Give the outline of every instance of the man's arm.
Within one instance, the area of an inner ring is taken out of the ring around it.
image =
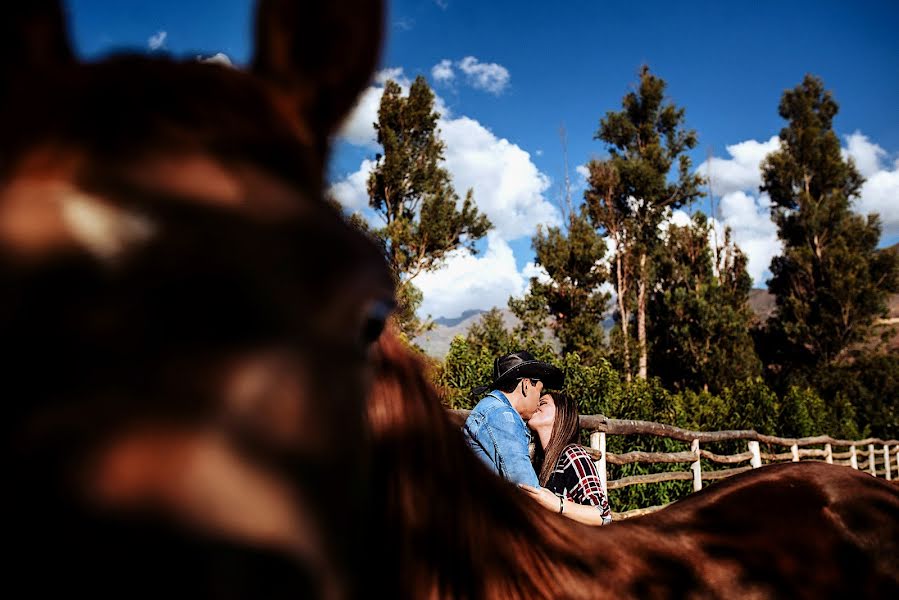
[[[510,410],[499,410],[492,414],[485,425],[495,450],[495,462],[501,475],[506,479],[514,483],[522,483],[533,486],[539,487],[539,483],[528,453],[528,435],[518,415]]]

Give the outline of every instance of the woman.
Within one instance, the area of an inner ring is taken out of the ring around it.
[[[578,412],[574,402],[566,393],[548,393],[541,396],[537,410],[527,424],[537,435],[539,439],[535,454],[535,467],[541,487],[537,488],[521,484],[522,488],[547,509],[557,511],[579,522],[594,525],[611,523],[611,510],[592,459],[578,443]]]

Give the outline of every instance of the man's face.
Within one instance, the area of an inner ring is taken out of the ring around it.
[[[543,382],[538,379],[526,379],[521,380],[522,392],[524,398],[526,411],[525,420],[529,420],[538,407],[544,386]]]

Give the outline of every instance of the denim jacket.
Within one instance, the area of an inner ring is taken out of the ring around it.
[[[479,401],[468,417],[463,428],[463,434],[468,444],[479,458],[487,464],[492,470],[513,483],[523,483],[536,487],[540,486],[529,456],[528,448],[531,437],[528,428],[521,417],[501,391],[495,390]]]

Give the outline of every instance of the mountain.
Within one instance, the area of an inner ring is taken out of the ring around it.
[[[464,321],[471,320],[471,318],[483,314],[485,311],[478,309],[470,309],[463,312],[459,317],[451,318],[441,317],[434,320],[435,325],[446,327],[453,327]]]
[[[434,320],[435,325],[432,330],[417,337],[412,340],[430,356],[442,359],[448,351],[452,339],[457,335],[465,335],[472,324],[478,322],[485,311],[476,309],[464,311],[459,317],[449,318],[442,317]],[[519,319],[506,308],[500,308],[506,329],[511,329],[519,323]]]
[[[453,338],[457,335],[465,335],[472,324],[476,323],[486,311],[475,309],[464,311],[459,317],[434,319],[435,328],[413,340],[430,356],[441,359],[445,357]],[[765,289],[752,289],[749,293],[748,303],[755,316],[756,323],[766,321],[776,311],[775,297]],[[889,315],[882,324],[885,326],[899,326],[899,293],[891,296],[888,302]],[[519,319],[506,308],[500,308],[507,329],[511,329],[519,323]],[[610,316],[603,321],[603,326],[607,333],[615,323]],[[899,335],[895,335],[889,345],[891,349],[899,349]],[[899,251],[899,243],[891,248]]]

